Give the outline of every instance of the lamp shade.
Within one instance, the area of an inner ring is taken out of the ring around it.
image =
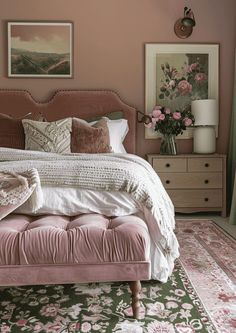
[[[194,116],[195,120],[194,126],[217,126],[219,121],[218,104],[216,100],[212,99],[206,99],[204,100],[198,100],[192,101],[191,106],[191,111]]]

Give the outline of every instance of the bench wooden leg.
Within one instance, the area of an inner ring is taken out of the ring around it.
[[[139,315],[140,305],[140,299],[141,285],[140,281],[132,281],[134,282],[130,282],[130,287],[132,295],[132,304],[133,316],[135,319],[139,319]]]

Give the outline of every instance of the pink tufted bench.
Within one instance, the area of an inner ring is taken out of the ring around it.
[[[149,254],[150,242],[147,227],[143,220],[135,216],[108,218],[98,214],[87,214],[71,217],[49,215],[36,217],[12,214],[0,221],[0,285],[6,286],[15,285],[54,284],[85,282],[118,281],[134,281],[130,284],[132,295],[132,303],[134,315],[138,319],[139,295],[141,289],[140,280],[150,280],[150,267]]]

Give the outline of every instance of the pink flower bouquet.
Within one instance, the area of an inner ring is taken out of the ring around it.
[[[149,114],[150,118],[150,123],[146,125],[147,127],[152,128],[156,131],[164,135],[174,135],[176,136],[180,134],[183,134],[183,131],[189,126],[193,125],[194,123],[194,117],[189,109],[186,109],[180,112],[179,111],[171,112],[170,108],[160,106],[156,106],[152,112],[153,113]]]

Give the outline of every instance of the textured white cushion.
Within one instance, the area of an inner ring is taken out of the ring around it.
[[[71,153],[71,141],[72,121],[72,117],[52,122],[42,122],[24,119],[22,122],[24,128],[25,136],[25,149],[30,150],[50,152],[59,153]]]

